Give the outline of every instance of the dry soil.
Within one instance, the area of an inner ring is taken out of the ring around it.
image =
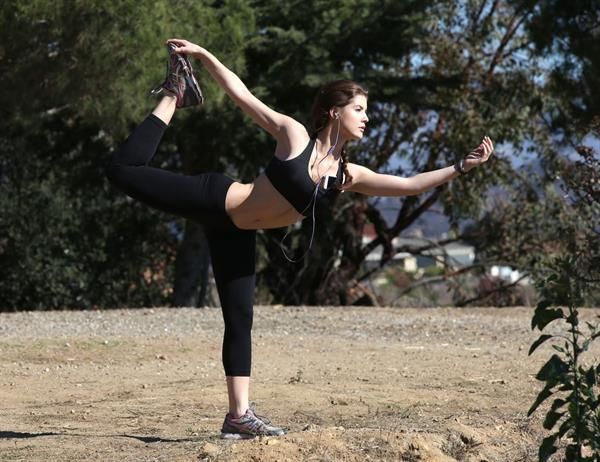
[[[154,308],[133,310],[0,313],[0,460],[5,461],[285,461],[479,461],[498,462],[535,461],[540,442],[549,432],[541,427],[549,402],[528,418],[527,412],[543,385],[534,375],[554,352],[549,341],[529,357],[528,348],[541,333],[529,329],[533,308],[437,308],[433,309],[257,306],[253,334],[253,373],[251,397],[259,413],[290,432],[283,437],[234,442],[219,439],[219,432],[226,409],[227,398],[220,356],[223,324],[219,308],[191,309]],[[599,363],[600,341],[584,357],[586,364]],[[599,309],[581,309],[581,318],[596,322]],[[559,333],[566,324],[553,323],[549,332]]]

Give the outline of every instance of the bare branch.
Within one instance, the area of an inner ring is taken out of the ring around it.
[[[485,292],[479,295],[456,303],[456,306],[465,306],[475,301],[484,299],[493,294],[507,289],[513,287],[519,283],[523,279],[529,276],[529,273],[525,273],[515,281],[513,283],[500,285],[500,286],[494,289]]]
[[[506,59],[507,58],[515,53],[520,50],[529,47],[531,44],[531,42],[526,42],[524,43],[519,45],[512,48],[505,52],[502,56],[502,60]]]
[[[460,274],[466,273],[471,271],[482,267],[478,264],[461,268],[455,271],[447,273],[443,275],[438,276],[434,276],[427,278],[422,278],[414,282],[403,290],[391,303],[393,305],[402,297],[413,290],[421,286],[432,284],[437,282],[441,282],[454,277]]]
[[[415,221],[437,201],[442,192],[446,189],[446,185],[441,185],[434,190],[432,194],[426,199],[415,209],[409,214],[405,209],[401,210],[395,223],[389,232],[393,235],[399,234],[401,230],[405,229]]]
[[[406,245],[395,248],[392,247],[392,252],[388,255],[383,255],[378,267],[373,268],[356,279],[361,281],[369,277],[373,274],[383,269],[386,264],[391,261],[396,254],[403,252],[409,253],[414,256],[419,255],[423,256],[425,251],[435,248],[441,248],[447,244],[457,242],[473,236],[464,234],[454,238],[449,238],[436,241],[428,241],[428,245],[418,246],[412,246]],[[455,270],[446,273],[446,277],[453,277],[471,269],[483,266],[480,264],[478,265],[473,265]]]
[[[400,110],[400,106],[396,105],[393,110],[388,119],[388,128],[383,136],[383,140],[378,144],[378,153],[377,157],[380,161],[373,167],[378,168],[385,162],[389,161],[389,157],[393,154],[399,145],[399,143],[394,140],[397,129],[397,120]]]
[[[488,13],[481,22],[481,24],[484,24],[490,21],[494,14],[499,3],[499,0],[494,0],[491,7],[490,11]]]
[[[483,0],[480,5],[477,12],[473,18],[472,21],[472,27],[474,28],[476,23],[477,23],[482,13],[487,2],[486,0]]]
[[[501,40],[499,45],[495,52],[487,72],[484,84],[489,85],[491,81],[495,67],[501,62],[505,48],[521,25],[522,25],[532,11],[532,6],[527,10],[520,19],[517,19],[520,13],[522,7],[518,7],[508,25],[505,33]]]

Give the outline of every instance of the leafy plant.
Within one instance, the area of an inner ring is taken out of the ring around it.
[[[567,257],[558,257],[549,275],[537,284],[541,297],[532,319],[532,331],[537,327],[541,331],[554,321],[564,319],[569,326],[568,335],[554,334],[542,334],[532,345],[529,351],[529,356],[542,344],[552,338],[565,339],[564,346],[551,345],[558,353],[553,354],[536,375],[536,379],[547,383],[527,413],[529,417],[540,404],[558,392],[568,393],[565,398],[557,397],[553,402],[544,420],[543,427],[548,430],[552,430],[562,418],[560,426],[556,432],[544,439],[539,449],[538,456],[540,462],[546,461],[553,454],[558,451],[557,440],[565,436],[571,440],[565,449],[565,460],[571,462],[600,462],[600,398],[597,392],[600,364],[591,366],[587,369],[581,365],[581,354],[588,350],[589,346],[600,334],[599,326],[586,321],[590,334],[588,338],[580,331],[577,307],[581,305],[584,282],[575,276],[578,262],[576,256],[572,255]],[[588,456],[583,455],[583,448],[591,450],[592,454]],[[556,306],[568,307],[568,316],[562,308]]]

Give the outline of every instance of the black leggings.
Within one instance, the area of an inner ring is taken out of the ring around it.
[[[225,327],[222,354],[223,365],[227,376],[250,376],[251,366],[251,335],[255,281],[255,257],[256,231],[236,228],[225,209],[225,199],[227,191],[233,180],[221,173],[207,173],[196,175],[185,175],[147,166],[154,155],[167,125],[151,113],[113,154],[106,168],[106,175],[112,183],[128,195],[154,208],[196,221],[204,226],[209,246],[213,270],[223,314]]]

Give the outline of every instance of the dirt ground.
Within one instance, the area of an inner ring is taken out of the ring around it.
[[[543,385],[533,377],[554,351],[548,342],[528,357],[528,349],[540,332],[529,329],[533,308],[437,308],[433,309],[257,306],[253,334],[253,378],[250,395],[259,413],[290,432],[283,437],[237,442],[219,440],[219,433],[228,402],[220,358],[222,321],[219,309],[160,309],[0,314],[0,461],[297,461],[427,461],[512,462],[537,460],[537,449],[547,432],[542,426],[548,402],[529,418],[525,415]],[[600,362],[600,341],[583,358],[588,364]],[[584,320],[597,321],[600,309],[579,310]],[[559,324],[548,332],[558,332]]]

